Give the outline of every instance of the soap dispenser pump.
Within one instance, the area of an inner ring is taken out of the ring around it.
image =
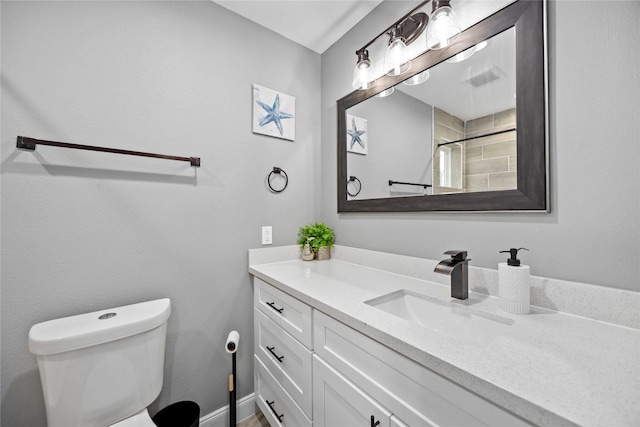
[[[517,257],[520,250],[529,250],[525,248],[512,248],[498,253],[509,253],[510,256],[506,263],[499,263],[498,268],[499,277],[498,292],[500,300],[499,305],[502,310],[514,314],[528,314],[530,310],[530,270],[529,266],[523,265]]]
[[[526,248],[511,248],[511,249],[503,251],[498,252],[501,253],[510,253],[510,257],[511,258],[507,259],[507,264],[510,266],[520,266],[520,261],[517,257],[518,251],[523,250],[529,250]]]

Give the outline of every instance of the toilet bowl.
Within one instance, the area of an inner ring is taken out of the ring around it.
[[[167,323],[171,310],[169,298],[151,301],[53,320],[34,325],[29,331],[29,350],[37,356],[46,409],[48,427],[155,427],[146,408],[159,396],[163,383],[164,363]]]

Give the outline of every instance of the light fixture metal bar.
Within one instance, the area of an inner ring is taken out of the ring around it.
[[[357,53],[362,52],[379,38],[385,34],[387,34],[389,30],[399,25],[400,24],[413,14],[413,13],[421,8],[432,0],[425,0],[420,3],[414,8],[395,22],[387,28],[366,44],[359,50],[355,52]]]

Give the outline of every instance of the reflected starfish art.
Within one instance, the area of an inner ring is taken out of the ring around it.
[[[358,130],[356,124],[355,119],[352,119],[352,129],[346,131],[351,138],[350,148],[352,149],[357,142],[364,150],[365,146],[364,143],[360,137],[367,132],[363,130]]]
[[[260,101],[256,100],[256,103],[264,109],[267,113],[265,117],[260,121],[259,126],[263,127],[269,123],[273,122],[278,129],[281,136],[283,135],[282,119],[293,118],[293,115],[280,111],[280,99],[278,94],[276,96],[272,107]]]

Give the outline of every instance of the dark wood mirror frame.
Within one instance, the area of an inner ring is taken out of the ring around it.
[[[353,212],[405,212],[428,211],[549,211],[547,180],[548,167],[547,150],[547,122],[545,5],[543,1],[518,0],[462,32],[457,41],[445,49],[427,51],[412,61],[412,74],[428,69],[460,52],[510,28],[515,27],[516,36],[517,180],[517,189],[511,190],[356,200],[347,200],[347,136],[346,112],[349,108],[406,79],[411,75],[383,76],[369,89],[355,91],[337,101],[338,127],[337,189],[338,201],[338,213]]]

